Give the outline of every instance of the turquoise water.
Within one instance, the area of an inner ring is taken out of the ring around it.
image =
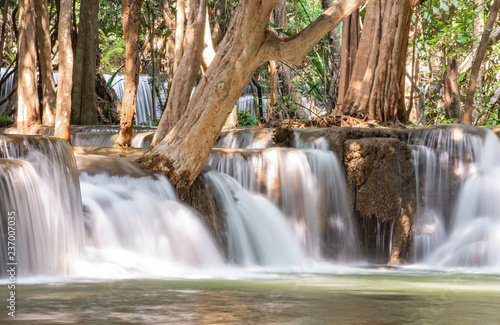
[[[127,323],[132,324],[500,324],[500,275],[496,275],[382,270],[361,270],[356,274],[258,274],[256,278],[188,280],[143,279],[97,282],[22,284],[17,286],[16,322],[8,316],[6,308],[0,316],[1,323],[42,324],[90,323],[97,324]]]

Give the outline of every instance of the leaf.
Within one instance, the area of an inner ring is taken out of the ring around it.
[[[457,83],[459,83],[464,79],[467,74],[467,72],[463,72],[462,75],[461,73],[457,79]]]
[[[293,33],[290,32],[270,22],[268,22],[269,26],[270,26],[277,30],[277,31],[282,33],[288,36],[293,36]]]
[[[463,35],[459,40],[459,43],[462,43],[470,39],[471,38],[467,35]]]

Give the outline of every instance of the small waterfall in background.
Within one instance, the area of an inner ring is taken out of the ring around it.
[[[161,91],[155,95],[160,97],[156,99],[156,114],[153,110],[153,105],[151,91],[150,77],[146,75],[139,75],[139,82],[137,91],[136,114],[136,124],[149,124],[153,118],[153,117],[160,118],[163,109],[162,105],[165,105],[165,93],[163,89],[167,89],[168,85],[165,83],[164,88],[163,86]],[[113,80],[110,81],[113,76],[112,74],[103,74],[107,82],[111,82],[111,86],[115,91],[120,101],[123,97],[125,83],[125,79],[123,75],[116,74]]]
[[[7,78],[5,83],[1,86],[0,91],[0,100],[1,100],[7,97],[11,92],[13,87],[15,75],[17,74],[13,73]],[[7,74],[11,71],[5,68],[1,68],[0,71],[0,79],[1,79]],[[0,105],[0,114],[3,114],[7,108],[8,102],[7,102]]]
[[[415,247],[417,259],[434,266],[455,267],[466,267],[485,266],[496,267],[500,266],[499,240],[500,236],[500,207],[497,202],[500,194],[500,140],[491,130],[462,126],[460,127],[441,127],[411,132],[407,142],[413,146],[416,169],[418,176],[417,180],[419,197],[415,222]]]
[[[119,130],[119,126],[105,126],[97,128],[85,126],[72,127],[72,144],[79,146],[108,147],[112,147],[117,139]],[[133,131],[132,140],[132,146],[136,148],[149,148],[155,133],[156,127],[135,126]]]
[[[6,219],[9,212],[13,211],[16,215],[16,250],[19,263],[19,269],[22,275],[68,275],[73,273],[71,262],[82,253],[84,232],[80,191],[76,165],[72,150],[67,142],[59,139],[37,136],[10,135],[8,136],[0,135],[0,156],[2,167],[0,173],[2,234],[6,233]],[[7,252],[5,236],[3,237],[1,251]],[[1,259],[2,270],[7,270],[4,264],[6,259]]]
[[[227,239],[229,255],[229,260],[234,263],[247,266],[255,265],[285,267],[303,264],[304,257],[302,250],[290,227],[285,218],[274,204],[260,195],[250,193],[244,189],[231,177],[212,170],[205,174],[205,178],[217,199],[219,203],[218,210],[222,213],[227,226]]]

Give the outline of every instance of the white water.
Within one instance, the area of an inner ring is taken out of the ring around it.
[[[222,133],[215,147],[224,148],[234,148],[255,149],[266,148],[270,147],[273,141],[272,136],[272,129],[247,129],[237,128]]]
[[[69,275],[81,278],[176,277],[203,277],[214,270],[225,269],[230,277],[234,269],[229,270],[215,241],[198,216],[178,202],[172,188],[163,176],[154,177],[138,172],[125,177],[123,172],[114,173],[81,165],[80,182],[76,176],[76,167],[70,147],[63,141],[45,137],[0,136],[0,191],[3,233],[5,233],[5,212],[14,209],[18,216],[20,275]],[[236,180],[211,170],[207,175],[226,227],[217,235],[224,237],[228,244],[230,262],[246,269],[257,266],[285,269],[303,265],[305,260],[320,261],[324,258],[336,261],[352,261],[358,258],[358,235],[351,215],[342,172],[334,154],[326,150],[328,143],[323,139],[302,135],[295,143],[296,147],[322,148],[302,150],[277,148],[244,150],[216,148],[209,162],[223,172],[234,175]],[[424,267],[498,269],[500,265],[500,202],[500,142],[491,131],[451,129],[438,129],[410,135],[410,141],[415,141],[414,154],[418,177],[423,176],[418,188],[424,195],[417,206],[417,217],[413,230],[416,240],[417,257],[423,261]],[[118,170],[139,170],[136,165],[121,159],[114,159],[124,167]],[[5,239],[2,240],[1,259],[5,261]],[[392,236],[392,224],[384,236]]]
[[[0,158],[2,158],[2,168],[0,172],[0,180],[2,191],[0,191],[1,215],[4,231],[6,219],[9,212],[14,212],[16,216],[16,253],[19,263],[19,274],[24,276],[31,275],[72,274],[72,262],[82,251],[84,233],[80,193],[75,160],[71,149],[66,141],[53,138],[26,136],[0,136]],[[2,254],[8,251],[2,242]],[[3,268],[6,259],[2,259],[0,262]]]
[[[165,104],[165,93],[161,92],[158,94],[161,99],[156,98],[156,112],[153,111],[153,105],[151,93],[150,77],[146,75],[139,75],[139,82],[137,91],[136,114],[136,124],[148,124],[153,117],[158,118],[161,116],[163,107],[161,107],[161,104]],[[124,91],[125,79],[123,75],[119,75],[117,74],[113,80],[111,85],[120,100],[122,100]],[[106,80],[109,81],[113,74],[103,74]],[[164,89],[166,89],[168,85],[164,84]]]
[[[417,214],[414,228],[416,235],[415,248],[425,264],[435,267],[500,267],[500,206],[497,202],[500,195],[500,140],[491,130],[466,127],[458,128],[437,128],[410,136],[410,143],[416,139],[427,148],[416,146],[414,151],[416,170],[424,173],[424,188],[419,190],[425,197],[417,207]]]
[[[304,260],[304,255],[301,248],[284,216],[280,212],[270,201],[259,195],[250,193],[241,187],[233,178],[213,170],[204,176],[214,190],[214,194],[220,202],[220,207],[227,225],[227,237],[230,261],[241,265],[250,266],[254,265],[288,267],[301,264]]]
[[[223,265],[223,260],[206,228],[192,211],[177,201],[173,188],[164,176],[151,177],[109,176],[106,172],[90,176],[83,172],[80,177],[85,215],[86,236],[86,257],[80,268],[81,276],[112,277],[130,276],[134,274],[164,276],[181,276],[196,269],[219,267]],[[131,164],[123,160],[122,164]]]
[[[455,267],[485,267],[496,268],[500,267],[500,203],[498,199],[500,195],[500,142],[497,136],[489,130],[485,130],[485,132],[475,136],[480,137],[482,145],[477,152],[474,168],[470,168],[461,189],[450,225],[449,236],[446,242],[431,255],[426,262],[436,266]]]
[[[262,194],[278,205],[291,224],[296,237],[309,257],[316,259],[326,256],[334,256],[337,261],[351,261],[358,257],[358,242],[353,220],[350,210],[343,173],[336,157],[332,152],[326,150],[328,143],[324,139],[312,142],[302,141],[300,145],[312,148],[316,145],[324,150],[315,149],[303,150],[276,148],[261,150],[240,150],[218,149],[214,150],[206,163],[223,173],[232,176],[246,189],[252,192]],[[246,141],[247,146],[252,147],[252,143]],[[320,233],[322,228],[327,233]]]
[[[8,77],[5,83],[1,86],[0,91],[0,100],[2,100],[8,96],[12,90],[13,85],[14,81],[15,73],[14,73]],[[0,79],[10,71],[5,68],[1,68],[0,71]],[[0,114],[3,114],[6,108],[7,108],[8,102],[5,103],[1,105],[0,106]]]

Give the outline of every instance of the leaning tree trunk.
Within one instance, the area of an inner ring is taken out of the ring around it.
[[[278,0],[241,0],[227,32],[218,50],[214,60],[200,81],[192,97],[182,118],[164,138],[157,138],[158,144],[151,149],[139,160],[144,166],[166,174],[181,195],[194,181],[199,174],[214,145],[227,118],[240,95],[259,65],[266,61],[281,60],[287,63],[301,65],[306,55],[321,38],[344,18],[366,1],[364,0],[342,0],[326,11],[307,27],[296,35],[291,37],[279,37],[267,31],[269,16]],[[183,72],[180,68],[174,77]]]
[[[341,55],[340,72],[337,101],[335,109],[333,113],[336,115],[340,115],[344,112],[343,105],[344,97],[348,89],[353,70],[359,42],[359,36],[361,31],[359,10],[355,10],[349,17],[345,18],[343,22]]]
[[[164,0],[162,1],[164,19],[167,30],[167,34],[165,55],[167,62],[166,70],[167,78],[167,82],[170,86],[174,71],[175,49],[175,14],[172,10],[170,5],[173,0]]]
[[[60,7],[58,32],[59,54],[58,87],[57,98],[57,105],[55,127],[54,136],[71,141],[70,136],[71,99],[71,95],[73,79],[73,56],[71,36],[72,20],[71,10],[72,6],[72,0],[61,0]]]
[[[206,0],[197,0],[190,3],[190,14],[188,22],[188,26],[185,33],[185,45],[184,52],[172,81],[168,102],[159,124],[154,138],[151,146],[154,146],[160,142],[174,127],[179,122],[190,102],[190,96],[196,80],[202,61],[204,38],[206,4]]]
[[[96,56],[98,25],[98,18],[99,0],[86,0],[81,2],[80,15],[80,22],[78,28],[78,36],[74,61],[73,85],[72,98],[72,113],[71,120],[73,124],[90,125],[97,124],[97,114],[95,89],[96,67]]]
[[[180,64],[181,60],[183,56],[184,44],[184,38],[185,10],[185,0],[178,0],[176,8],[176,19],[175,42],[175,48],[174,69],[174,73]]]
[[[382,122],[405,122],[404,84],[405,80],[405,61],[411,14],[419,0],[371,0],[368,5],[363,31],[359,45],[352,75],[347,92],[343,101],[343,109],[347,114],[361,118],[365,117]]]
[[[125,84],[120,120],[120,133],[114,145],[118,147],[130,147],[132,138],[134,119],[135,121],[137,91],[139,79],[140,62],[139,53],[139,43],[141,16],[141,6],[142,0],[122,0],[122,12],[123,26],[126,50],[125,75]]]
[[[35,0],[35,5],[37,25],[37,35],[39,48],[41,77],[43,98],[42,121],[44,125],[54,126],[55,122],[56,96],[55,86],[53,74],[51,52],[51,42],[49,26],[48,9],[48,5],[47,0]]]
[[[18,84],[17,97],[18,95],[17,127],[18,133],[27,133],[32,126],[40,123],[39,108],[39,102],[37,88],[36,65],[36,38],[35,15],[35,10],[33,1],[29,0],[19,0],[19,26],[18,49],[19,60],[18,61]]]
[[[492,28],[496,20],[497,15],[500,5],[500,0],[495,0],[492,6],[491,6],[487,21],[484,30],[476,56],[473,63],[465,105],[464,119],[463,120],[464,124],[472,124],[472,113],[474,97],[475,92],[478,78],[482,62],[488,46],[488,40],[489,40]]]

